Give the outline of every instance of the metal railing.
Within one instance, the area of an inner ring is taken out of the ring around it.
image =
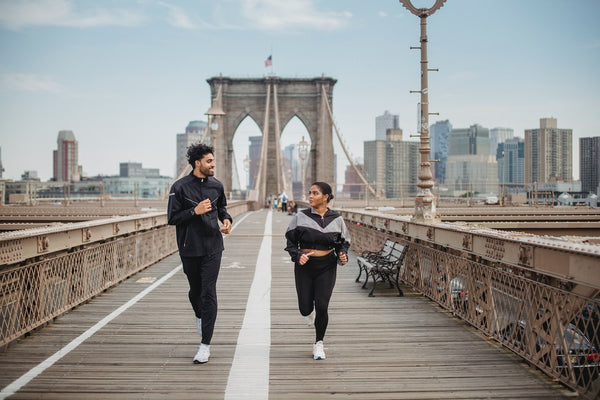
[[[547,374],[579,392],[584,398],[595,399],[600,395],[599,361],[600,339],[600,301],[597,297],[600,292],[600,248],[593,246],[578,246],[565,243],[546,243],[529,235],[511,238],[506,235],[479,227],[469,230],[464,227],[456,228],[449,224],[413,224],[408,218],[342,211],[350,231],[355,251],[373,250],[389,237],[409,247],[398,277],[404,282],[516,353]],[[505,253],[512,248],[529,250],[516,250],[516,258]],[[574,264],[586,271],[575,272]]]
[[[123,217],[116,217],[86,222],[67,224],[61,226],[4,233],[0,235],[0,348],[41,326],[150,265],[177,251],[175,227],[167,225],[166,212],[156,212]],[[250,205],[247,201],[230,204],[228,211],[234,217],[248,210]]]

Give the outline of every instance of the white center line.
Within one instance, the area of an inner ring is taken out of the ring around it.
[[[225,394],[225,400],[250,399],[259,400],[268,399],[269,389],[269,360],[271,339],[270,334],[270,302],[271,280],[272,211],[269,211],[266,218],[264,236],[261,244],[256,263],[255,272],[248,299],[243,323],[239,333],[234,357],[229,376]]]

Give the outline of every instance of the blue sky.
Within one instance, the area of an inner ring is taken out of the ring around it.
[[[44,181],[52,176],[52,154],[59,130],[72,130],[79,142],[79,161],[87,175],[118,174],[119,161],[142,162],[146,168],[159,168],[163,175],[174,176],[176,134],[184,131],[188,121],[202,119],[211,102],[207,79],[220,74],[232,77],[261,77],[271,72],[263,62],[272,52],[274,74],[284,77],[315,77],[324,74],[339,80],[334,90],[334,115],[354,158],[362,158],[362,142],[375,138],[375,117],[388,110],[399,115],[405,137],[416,132],[417,95],[408,92],[419,89],[419,52],[408,48],[419,44],[419,19],[402,7],[398,0],[95,0],[0,0],[0,142],[5,177],[18,179],[24,170],[36,170]],[[430,112],[440,112],[429,121],[448,119],[457,129],[477,123],[489,128],[510,126],[521,137],[525,129],[539,127],[539,117],[557,117],[559,127],[574,129],[574,172],[578,178],[578,137],[600,136],[600,23],[600,0],[450,0],[428,20],[429,66],[441,70],[430,74]],[[284,130],[282,143],[297,143],[306,132],[296,121]],[[245,121],[236,134],[236,143],[258,133],[257,127]],[[414,0],[416,6],[430,6],[434,1]],[[346,163],[340,150],[338,175]]]

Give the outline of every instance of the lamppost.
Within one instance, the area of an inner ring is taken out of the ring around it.
[[[428,74],[427,45],[426,19],[444,4],[446,0],[436,0],[434,5],[429,8],[417,8],[411,4],[411,0],[399,0],[403,6],[421,19],[421,32],[420,41],[421,45],[418,47],[411,47],[411,49],[420,49],[421,55],[421,91],[412,91],[421,94],[421,110],[419,118],[420,148],[419,147],[420,159],[420,171],[418,177],[419,181],[418,186],[420,190],[415,200],[415,210],[413,218],[417,220],[426,221],[436,220],[438,218],[436,210],[435,198],[430,190],[434,186],[433,177],[431,172],[429,155],[431,150],[429,139],[429,118],[428,87]]]
[[[308,153],[308,148],[309,144],[305,141],[304,136],[302,136],[302,140],[298,143],[298,155],[302,162],[301,168],[302,172],[302,197],[301,195],[302,200],[306,200],[305,191],[305,161],[307,157]]]

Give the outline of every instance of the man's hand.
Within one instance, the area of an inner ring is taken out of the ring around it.
[[[227,234],[229,234],[231,229],[231,222],[229,219],[225,219],[223,223],[224,226],[220,229],[221,232]]]
[[[198,215],[204,214],[212,210],[212,206],[211,202],[209,198],[206,199],[198,203],[194,210],[197,216]]]

